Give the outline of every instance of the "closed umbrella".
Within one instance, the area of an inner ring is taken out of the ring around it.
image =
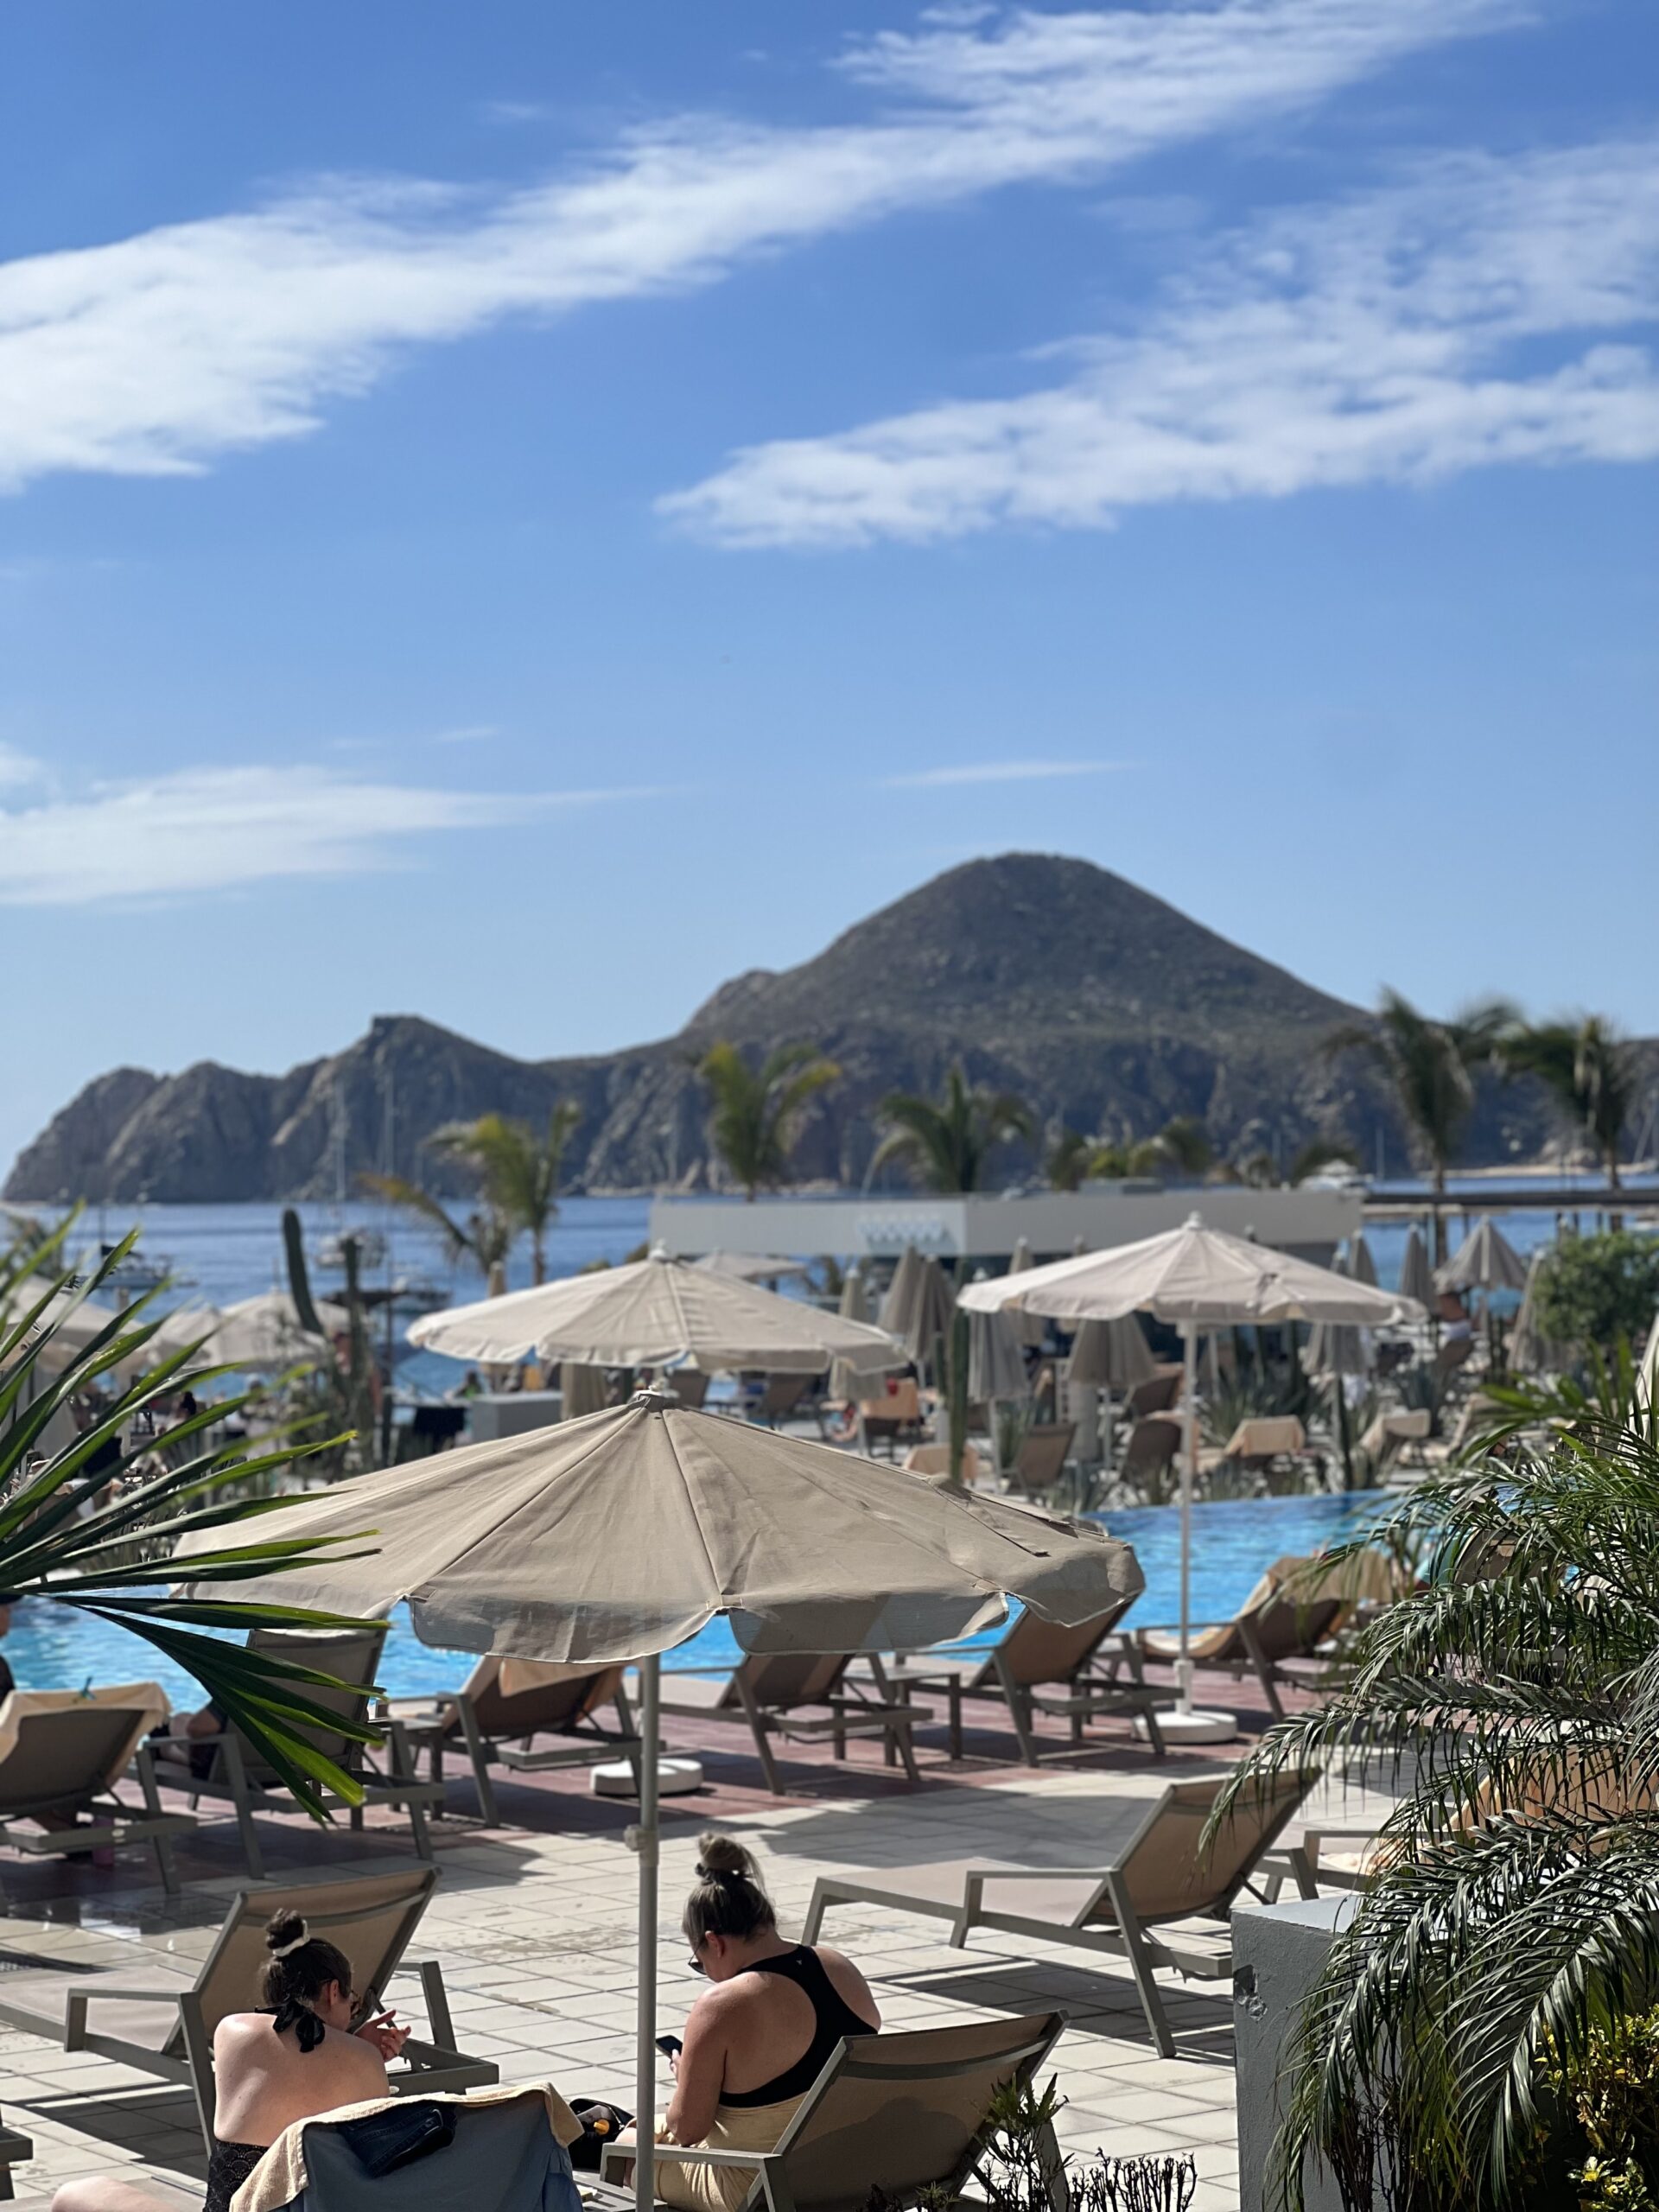
[[[515,1362],[528,1356],[605,1368],[695,1366],[708,1374],[747,1370],[812,1375],[823,1371],[839,1356],[884,1369],[900,1363],[884,1332],[657,1251],[644,1261],[573,1277],[420,1318],[408,1331],[410,1344],[467,1361]]]
[[[1428,1308],[1432,1306],[1434,1295],[1434,1286],[1425,1241],[1418,1225],[1413,1223],[1408,1230],[1403,1252],[1398,1285],[1400,1294]]]
[[[608,1392],[606,1370],[602,1368],[567,1360],[560,1363],[561,1414],[564,1421],[582,1418],[607,1408]]]
[[[407,1601],[416,1635],[431,1644],[566,1664],[640,1662],[639,1905],[636,2199],[642,2209],[653,2202],[659,1656],[722,1614],[741,1648],[755,1652],[873,1652],[924,1646],[1001,1620],[1012,1597],[1055,1623],[1078,1624],[1144,1586],[1133,1552],[1096,1529],[957,1492],[817,1443],[685,1409],[666,1392],[644,1392],[623,1408],[384,1471],[285,1508],[285,1528],[302,1537],[374,1529],[375,1551],[338,1567],[309,1559],[295,1577],[242,1585],[244,1594],[365,1613]]]
[[[997,1400],[1022,1398],[1028,1394],[1029,1382],[1023,1349],[1011,1315],[1002,1312],[969,1313],[969,1398],[976,1403],[988,1403]]]
[[[960,1301],[970,1312],[1016,1302],[1059,1320],[1108,1319],[1141,1310],[1179,1326],[1183,1336],[1185,1449],[1181,1491],[1180,1701],[1171,1732],[1183,1740],[1223,1740],[1236,1732],[1231,1716],[1199,1714],[1192,1710],[1190,1640],[1191,1510],[1197,1469],[1197,1354],[1199,1332],[1238,1324],[1279,1324],[1298,1319],[1381,1326],[1406,1320],[1420,1312],[1412,1302],[1262,1245],[1208,1229],[1195,1212],[1181,1228],[1141,1242],[1054,1262],[1021,1277],[967,1286]]]
[[[1132,1313],[1105,1320],[1084,1320],[1075,1333],[1067,1369],[1069,1382],[1126,1392],[1154,1376],[1157,1366],[1139,1320]]]
[[[911,1359],[920,1366],[932,1360],[935,1345],[942,1338],[948,1340],[956,1305],[956,1297],[937,1259],[922,1256],[912,1245],[906,1248],[881,1309],[881,1327],[903,1344]]]
[[[1522,1302],[1510,1332],[1508,1353],[1510,1367],[1522,1373],[1553,1372],[1559,1374],[1572,1367],[1574,1349],[1569,1344],[1548,1338],[1542,1333],[1538,1310],[1538,1278],[1545,1255],[1535,1251],[1529,1267]],[[1649,1362],[1659,1338],[1659,1321],[1656,1321],[1656,1336],[1650,1341],[1644,1360]]]
[[[861,1364],[855,1358],[836,1359],[830,1371],[830,1395],[855,1401],[868,1395],[873,1383],[893,1364],[890,1352],[880,1365]],[[837,1311],[842,1319],[866,1326],[871,1324],[870,1303],[863,1270],[855,1263],[844,1274]]]
[[[1012,1323],[1021,1344],[1040,1346],[1046,1336],[1046,1325],[1039,1317],[1016,1312],[1012,1317]],[[1008,1272],[1011,1276],[1029,1271],[1035,1263],[1028,1238],[1022,1235],[1017,1240],[1009,1261]]]
[[[752,1282],[766,1283],[779,1281],[807,1278],[810,1272],[810,1262],[769,1255],[755,1255],[715,1250],[702,1256],[693,1263],[700,1268]]]
[[[1354,1281],[1375,1287],[1378,1281],[1375,1262],[1368,1243],[1363,1232],[1357,1232],[1350,1242],[1348,1273]]]
[[[1351,1324],[1334,1324],[1319,1321],[1313,1325],[1301,1357],[1304,1371],[1310,1376],[1335,1376],[1367,1370],[1370,1363],[1370,1343],[1369,1332]],[[1346,1257],[1338,1261],[1332,1271],[1354,1279],[1355,1255],[1351,1250]]]
[[[1472,1231],[1452,1258],[1434,1273],[1434,1284],[1441,1292],[1477,1288],[1490,1294],[1494,1289],[1524,1291],[1527,1276],[1526,1263],[1502,1235],[1489,1215],[1482,1215]]]

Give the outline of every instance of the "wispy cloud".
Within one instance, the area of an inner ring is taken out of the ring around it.
[[[5,741],[0,741],[0,791],[32,788],[40,785],[45,773],[43,764],[19,748]]]
[[[99,247],[39,254],[0,266],[0,486],[56,470],[171,474],[200,469],[219,454],[315,431],[332,397],[365,392],[406,347],[456,340],[499,320],[713,281],[753,253],[1017,183],[1081,181],[1164,147],[1308,105],[1419,48],[1516,20],[1523,0],[1213,0],[1211,4],[997,13],[950,9],[912,33],[888,33],[849,49],[839,65],[874,103],[868,119],[835,127],[776,129],[694,115],[627,134],[607,155],[528,190],[470,192],[427,182],[330,178],[257,209],[168,226]]]
[[[1659,456],[1659,377],[1649,353],[1631,340],[1659,319],[1659,139],[1516,157],[1440,160],[1371,198],[1276,218],[1230,239],[1165,296],[1139,332],[1069,349],[1076,371],[1065,383],[1004,401],[939,404],[838,435],[757,445],[705,482],[662,502],[663,511],[697,533],[731,545],[852,545],[885,538],[922,543],[1010,524],[1097,529],[1135,505],[1285,495],[1310,487],[1425,480],[1495,464],[1642,461]]]
[[[1115,761],[1031,760],[945,766],[881,779],[884,788],[934,788],[957,785],[978,785],[1091,776],[1117,771],[1128,764]]]
[[[499,724],[480,722],[454,727],[435,733],[432,742],[448,745],[466,744],[485,741],[499,734]]]
[[[76,796],[54,796],[33,805],[0,806],[0,906],[66,906],[199,894],[276,878],[332,876],[391,868],[410,840],[440,833],[513,825],[537,815],[647,794],[620,791],[482,794],[372,781],[306,765],[192,769],[138,781],[97,784]]]

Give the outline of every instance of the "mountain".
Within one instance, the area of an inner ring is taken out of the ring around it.
[[[279,1076],[247,1074],[206,1061],[170,1077],[122,1068],[92,1082],[19,1156],[4,1188],[11,1199],[179,1202],[325,1197],[365,1169],[386,1166],[445,1188],[423,1141],[443,1122],[493,1110],[538,1121],[560,1096],[578,1100],[584,1117],[567,1160],[572,1180],[588,1188],[697,1187],[715,1180],[696,1060],[719,1037],[759,1050],[804,1038],[839,1062],[843,1078],[816,1102],[796,1156],[800,1179],[857,1184],[869,1162],[877,1103],[892,1089],[933,1090],[957,1059],[972,1077],[1022,1095],[1046,1122],[1128,1137],[1148,1135],[1177,1113],[1203,1119],[1220,1149],[1237,1154],[1277,1143],[1285,1156],[1316,1129],[1347,1133],[1370,1155],[1376,1126],[1388,1128],[1389,1158],[1403,1165],[1404,1142],[1372,1076],[1321,1058],[1320,1040],[1357,1011],[1238,947],[1115,874],[1072,858],[1012,854],[952,869],[849,930],[814,959],[785,971],[753,970],[725,983],[672,1039],[606,1055],[525,1062],[496,1052],[413,1016],[378,1017],[355,1045]],[[1544,1133],[1538,1101],[1516,1090],[1484,1104],[1471,1135],[1471,1158],[1535,1151]]]

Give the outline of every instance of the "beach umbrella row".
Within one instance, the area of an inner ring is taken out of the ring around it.
[[[1451,1258],[1433,1274],[1436,1288],[1445,1293],[1477,1288],[1490,1294],[1493,1290],[1523,1292],[1527,1280],[1527,1265],[1500,1232],[1490,1215],[1481,1215],[1473,1230]]]
[[[880,1311],[880,1327],[903,1345],[910,1359],[919,1367],[933,1361],[937,1344],[949,1341],[957,1301],[955,1294],[937,1259],[921,1255],[914,1245],[907,1245],[902,1253]]]

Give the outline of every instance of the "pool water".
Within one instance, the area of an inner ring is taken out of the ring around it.
[[[1227,1618],[1274,1559],[1316,1551],[1357,1530],[1383,1506],[1382,1492],[1203,1503],[1193,1507],[1192,1612],[1195,1624]],[[79,1688],[86,1683],[157,1679],[177,1703],[197,1704],[202,1694],[192,1680],[125,1629],[37,1600],[18,1605],[3,1653],[21,1688]],[[1179,1618],[1179,1515],[1173,1506],[1115,1511],[1099,1517],[1110,1532],[1134,1546],[1148,1586],[1129,1617],[1135,1626],[1173,1626]],[[470,1657],[420,1644],[400,1611],[388,1641],[380,1679],[394,1694],[423,1696],[456,1686],[473,1663]],[[716,1620],[670,1656],[669,1665],[682,1669],[722,1667],[734,1662],[737,1649],[724,1620]]]

